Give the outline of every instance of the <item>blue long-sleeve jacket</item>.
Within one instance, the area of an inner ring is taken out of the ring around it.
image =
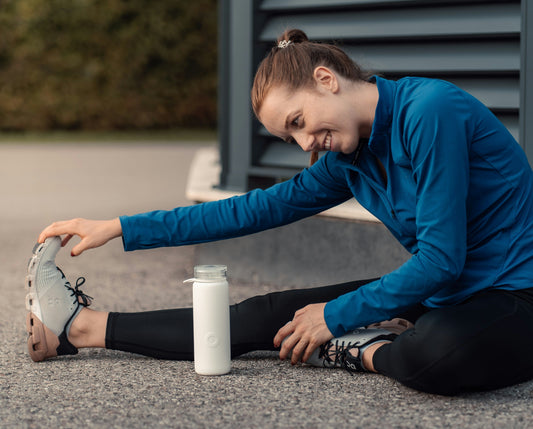
[[[381,220],[412,256],[405,264],[378,280],[327,303],[324,315],[329,329],[336,337],[353,328],[393,317],[416,303],[437,307],[458,303],[479,290],[490,288],[519,289],[533,287],[533,174],[523,151],[506,129],[479,101],[450,83],[433,79],[405,78],[395,82],[376,77],[379,99],[370,139],[358,154],[327,153],[314,165],[289,180],[265,190],[254,190],[238,197],[193,206],[121,217],[125,250],[198,243],[240,236],[283,225],[318,213],[354,197],[368,210]],[[387,179],[379,172],[378,159],[385,168]]]

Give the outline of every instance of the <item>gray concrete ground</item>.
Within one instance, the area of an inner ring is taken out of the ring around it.
[[[0,427],[38,428],[43,427],[287,427],[436,428],[533,428],[533,382],[496,391],[450,398],[414,392],[382,376],[366,374],[351,376],[344,371],[291,366],[270,353],[257,352],[235,360],[231,374],[219,377],[204,377],[195,375],[192,362],[160,361],[130,354],[104,350],[81,350],[78,356],[60,358],[41,363],[32,363],[26,352],[24,281],[26,264],[39,231],[52,221],[75,216],[105,218],[157,208],[168,208],[185,203],[184,190],[187,168],[199,144],[90,144],[0,144],[0,257],[2,272],[0,279],[0,378]],[[68,257],[68,251],[59,252],[58,263],[73,282],[81,274],[88,279],[84,291],[95,298],[94,308],[106,310],[135,311],[191,305],[190,287],[181,283],[191,275],[195,259],[195,246],[124,253],[118,240],[100,249],[91,251],[77,258]],[[231,284],[231,299],[236,300],[277,288],[269,285]]]

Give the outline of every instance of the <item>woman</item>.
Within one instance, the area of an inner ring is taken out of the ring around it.
[[[286,224],[317,213],[354,197],[380,220],[413,255],[403,266],[379,279],[302,290],[288,291],[255,297],[231,307],[232,351],[233,357],[252,350],[280,350],[280,358],[363,371],[379,372],[418,390],[449,395],[465,391],[498,388],[533,378],[533,174],[523,151],[501,123],[476,99],[449,83],[432,79],[406,78],[396,82],[366,75],[343,51],[331,45],[311,43],[301,30],[286,31],[259,67],[252,90],[252,104],[257,117],[272,134],[312,152],[326,151],[317,163],[286,182],[227,200],[103,221],[76,219],[52,224],[42,231],[29,268],[29,347],[33,360],[75,352],[80,347],[105,347],[171,359],[192,359],[192,309],[181,309],[129,314],[97,312],[87,309],[87,297],[71,286],[53,264],[56,252],[76,234],[82,241],[72,248],[72,256],[102,245],[113,238],[122,237],[125,250],[198,243],[239,236]],[[61,312],[47,308],[47,302],[64,302]],[[394,328],[381,321],[397,317]],[[50,237],[66,235],[63,240]]]

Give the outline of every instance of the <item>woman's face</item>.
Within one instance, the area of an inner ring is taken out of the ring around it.
[[[354,152],[358,145],[362,125],[358,120],[357,110],[349,101],[349,97],[343,96],[338,89],[338,81],[331,82],[326,75],[326,80],[317,80],[317,85],[313,88],[307,88],[291,91],[284,87],[274,87],[267,93],[259,113],[259,119],[270,133],[288,142],[295,142],[305,151],[327,151],[342,152],[346,154]]]

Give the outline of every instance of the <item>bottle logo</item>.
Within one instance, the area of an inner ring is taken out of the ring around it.
[[[212,332],[208,332],[205,336],[205,340],[207,345],[210,347],[217,347],[219,343],[219,340],[216,334]]]

